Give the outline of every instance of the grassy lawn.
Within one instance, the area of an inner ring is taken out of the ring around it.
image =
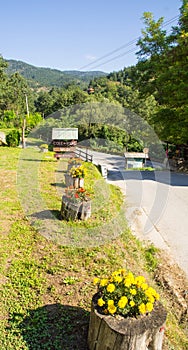
[[[34,148],[18,149],[0,148],[1,190],[0,215],[0,283],[0,350],[23,350],[68,350],[72,349],[87,350],[87,336],[91,297],[97,291],[91,282],[95,276],[104,277],[119,267],[126,268],[137,274],[144,274],[152,285],[157,289],[161,296],[162,301],[168,311],[168,317],[165,335],[164,349],[177,350],[187,349],[188,345],[185,330],[176,317],[176,310],[172,306],[174,301],[168,298],[164,288],[155,282],[153,275],[161,262],[159,258],[159,252],[153,247],[145,247],[132,235],[126,224],[122,196],[118,188],[106,184],[95,167],[88,163],[85,181],[88,190],[93,191],[94,195],[92,202],[92,216],[88,221],[66,222],[59,219],[62,195],[65,188],[64,177],[67,167],[67,160],[55,161],[51,153],[43,154]]]

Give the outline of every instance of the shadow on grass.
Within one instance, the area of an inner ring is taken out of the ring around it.
[[[20,160],[25,161],[26,161],[29,162],[27,161],[32,162],[55,162],[55,159],[52,159],[51,157],[48,159],[31,159],[23,158]]]
[[[55,173],[68,173],[68,171],[66,170],[55,170]]]
[[[57,187],[66,188],[66,185],[63,183],[51,183],[50,185],[54,187]]]
[[[9,321],[9,327],[17,328],[29,350],[87,350],[87,339],[89,320],[89,313],[82,308],[58,304],[52,304],[32,310],[29,310],[27,316],[18,322],[21,316],[15,313]]]
[[[29,216],[32,217],[43,220],[47,219],[60,220],[61,220],[61,214],[59,210],[42,210],[44,211],[34,213]]]

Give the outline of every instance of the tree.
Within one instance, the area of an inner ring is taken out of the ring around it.
[[[180,10],[180,16],[178,26],[174,28],[169,36],[161,29],[162,19],[154,22],[152,14],[144,13],[144,21],[146,26],[146,30],[142,31],[143,37],[137,42],[141,49],[138,53],[139,61],[137,65],[138,71],[138,78],[137,82],[139,90],[143,96],[147,96],[153,93],[159,105],[159,109],[153,117],[153,121],[155,128],[158,132],[160,137],[168,141],[180,143],[184,143],[188,142],[188,136],[185,131],[188,124],[188,118],[187,114],[188,106],[187,92],[188,70],[188,63],[187,59],[188,51],[188,6],[187,1],[183,0],[182,6]]]
[[[9,89],[8,93],[9,103],[9,108],[13,110],[16,113],[17,117],[21,125],[21,120],[23,115],[26,111],[26,95],[28,92],[28,86],[26,81],[22,76],[17,73],[13,73],[10,77],[8,81],[8,85]]]
[[[6,127],[8,128],[16,126],[14,124],[14,123],[16,119],[16,115],[13,110],[5,110],[2,114],[0,119],[1,121],[1,126],[6,128]]]
[[[137,53],[139,60],[145,60],[151,57],[152,56],[153,57],[158,56],[164,53],[167,47],[167,42],[166,31],[161,29],[162,23],[163,25],[164,18],[162,17],[160,18],[156,21],[154,21],[153,14],[150,12],[144,12],[143,16],[143,20],[146,28],[142,30],[142,36],[143,37],[138,40],[137,44],[140,48],[140,49]]]
[[[6,67],[7,69],[7,64],[6,62],[0,54],[0,112],[6,109],[6,101],[7,83],[7,76],[5,72]]]
[[[41,114],[36,112],[37,113],[28,113],[30,114],[26,116],[26,119],[27,131],[34,128],[37,125],[41,122],[42,122],[43,118],[42,118]]]

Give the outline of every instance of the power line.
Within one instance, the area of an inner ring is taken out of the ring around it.
[[[131,53],[137,50],[137,48],[132,48],[134,49],[131,49],[128,51],[122,53],[106,61],[101,63],[102,64],[95,65],[97,66],[92,67],[92,69],[98,68],[98,67],[110,62],[124,56],[129,53]]]
[[[79,70],[81,70],[87,67],[93,66],[96,63],[102,60],[127,47],[131,46],[136,43],[139,39],[141,37],[137,37],[131,41],[108,53],[104,55],[90,63],[79,68]],[[126,55],[127,54],[136,51],[137,48],[133,48],[114,57],[93,67],[90,68],[93,69],[94,69],[99,67],[103,65],[119,58]],[[176,21],[179,17],[180,16],[175,16],[162,24],[162,27],[165,27],[171,24]]]
[[[128,51],[122,53],[108,60],[97,65],[91,68],[93,69],[97,68],[107,63],[112,62],[112,61],[124,56],[129,53],[131,53],[137,51],[137,50],[136,46],[135,48],[133,48]]]
[[[118,51],[122,50],[122,49],[127,47],[137,42],[137,38],[129,42],[114,50],[95,60],[93,62],[83,66],[83,67],[80,68],[80,70],[85,68],[96,63],[101,60],[113,54],[114,53],[116,53]]]

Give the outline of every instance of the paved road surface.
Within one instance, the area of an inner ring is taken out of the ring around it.
[[[108,181],[121,187],[122,191],[126,194],[127,210],[126,215],[130,226],[132,230],[139,238],[149,240],[154,243],[157,247],[167,250],[172,256],[181,268],[184,270],[188,278],[188,175],[175,173],[167,171],[144,172],[134,171],[125,171],[125,161],[123,157],[105,154],[92,151],[93,157],[93,162],[97,164],[99,163],[107,165],[108,171]]]

